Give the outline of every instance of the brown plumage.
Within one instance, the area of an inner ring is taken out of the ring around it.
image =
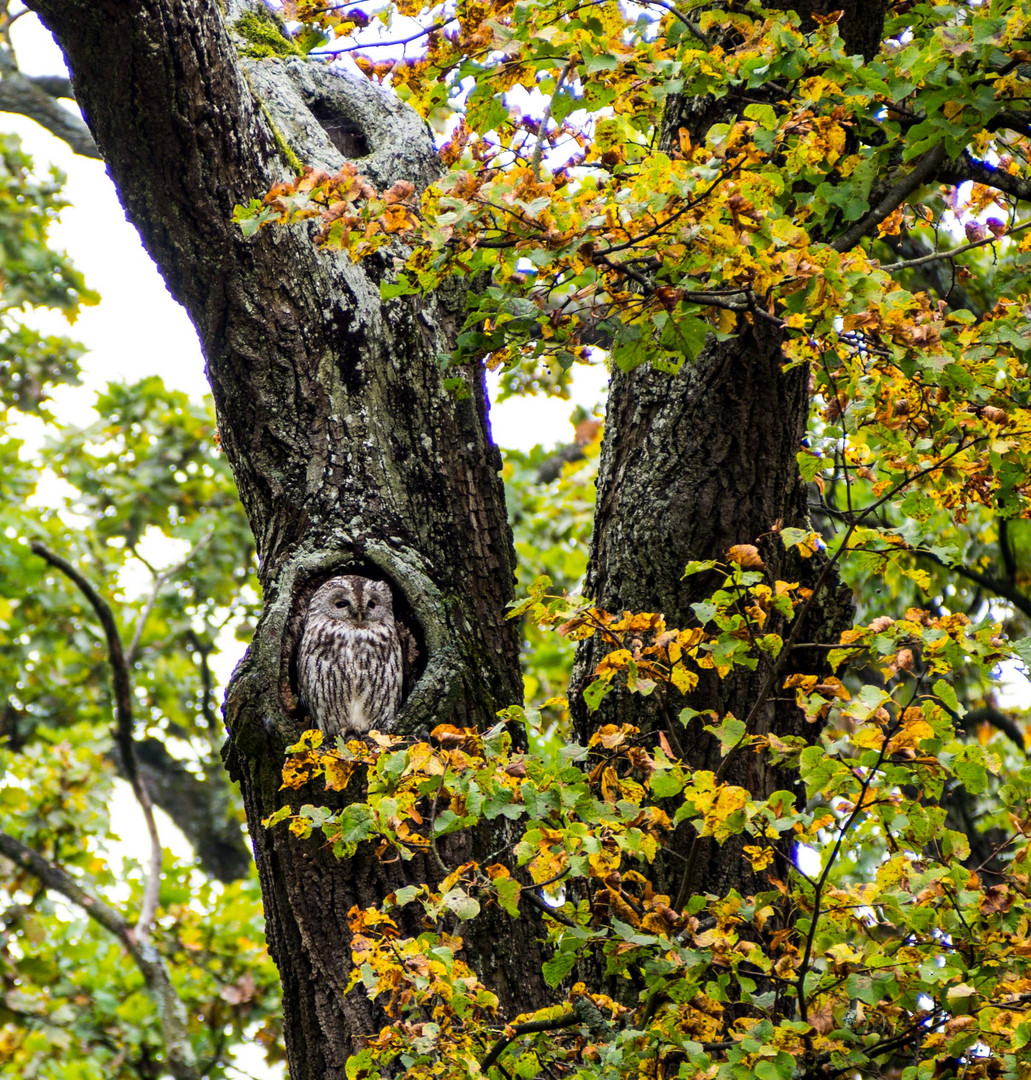
[[[308,605],[298,655],[298,692],[311,724],[329,734],[360,735],[372,729],[390,731],[401,701],[402,657],[398,630],[394,621],[391,591],[387,583],[353,575],[332,577],[315,592]]]

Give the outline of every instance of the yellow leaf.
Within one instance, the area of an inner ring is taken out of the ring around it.
[[[358,763],[354,761],[347,761],[333,757],[328,757],[324,762],[326,786],[329,790],[338,791],[344,790],[353,774]]]
[[[746,569],[763,569],[765,565],[756,546],[749,544],[740,544],[731,546],[727,552],[727,560]]]
[[[677,665],[672,668],[670,675],[670,681],[678,691],[685,694],[694,690],[698,683],[698,675],[686,669],[681,665]]]
[[[627,649],[620,649],[610,653],[601,660],[595,669],[595,674],[609,682],[620,671],[625,669],[633,659],[632,654]]]
[[[764,870],[772,863],[775,853],[772,847],[761,847],[754,845],[745,845],[742,850],[745,856],[749,861],[753,869],[758,872]]]

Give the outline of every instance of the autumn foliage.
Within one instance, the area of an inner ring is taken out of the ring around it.
[[[845,50],[834,14],[809,20],[754,5],[502,3],[395,6],[382,19],[419,18],[427,47],[416,59],[372,59],[373,48],[356,53],[360,70],[398,90],[441,131],[441,178],[427,190],[369,191],[349,164],[336,176],[309,171],[238,212],[245,229],[317,218],[316,242],[359,259],[382,247],[394,261],[383,299],[432,289],[451,274],[488,283],[472,294],[456,360],[505,369],[509,385],[554,387],[598,345],[624,371],[646,362],[674,374],[707,346],[750,328],[781,337],[785,364],[809,369],[813,422],[797,464],[825,510],[823,530],[769,528],[779,543],[821,566],[814,586],[771,578],[753,536],[715,560],[686,567],[712,584],[691,625],[672,629],[660,613],[605,613],[537,579],[512,614],[572,641],[598,634],[608,648],[583,696],[592,713],[609,693],[660,695],[683,723],[656,735],[629,725],[601,725],[584,745],[553,747],[569,720],[562,698],[500,716],[529,724],[531,750],[515,751],[503,723],[486,734],[439,727],[429,742],[388,738],[328,747],[309,732],[286,761],[284,789],[358,786],[358,800],[337,811],[288,802],[277,816],[301,836],[318,829],[342,856],[366,841],[391,860],[429,848],[440,863],[440,884],[399,890],[380,908],[351,912],[356,987],[379,1001],[389,1022],[347,1066],[354,1077],[385,1075],[399,1062],[414,1076],[875,1076],[1024,1076],[1029,1054],[1028,773],[1004,773],[1015,752],[966,737],[964,700],[1012,653],[993,610],[976,620],[933,599],[932,572],[956,557],[947,540],[974,515],[1013,520],[1028,515],[1027,255],[1029,9],[1024,5],[894,4],[873,61]],[[546,912],[554,1006],[503,1020],[478,975],[461,961],[461,927],[486,905]],[[785,664],[806,643],[805,616],[839,570],[858,582],[883,575],[913,603],[881,607],[824,649],[811,675]],[[691,895],[689,870],[705,837],[734,848],[766,885],[753,895]],[[517,866],[443,863],[437,843],[484,820],[505,822]],[[755,705],[745,717],[678,707],[707,671],[724,680],[743,668],[761,675]],[[725,780],[728,761],[764,754],[798,782],[763,799]],[[986,258],[999,266],[989,300],[971,307],[930,289],[921,269],[944,263],[958,283],[983,275]],[[718,738],[725,764],[712,771],[687,769],[674,731],[694,722]],[[774,695],[792,697],[810,725],[806,738],[757,728],[762,705]],[[685,827],[691,834],[679,896],[656,892],[650,871]],[[716,118],[700,140],[669,121],[671,94],[703,101]],[[979,860],[951,810],[958,790],[979,806],[979,829],[997,838]],[[402,936],[397,912],[414,905],[425,931]],[[340,28],[298,8],[293,15],[336,35]]]
[[[509,454],[504,465],[517,551],[527,697],[483,731],[442,723],[425,732],[331,740],[300,728],[282,766],[281,807],[263,822],[315,853],[423,868],[378,904],[350,909],[351,995],[366,995],[382,1020],[345,1063],[348,1078],[584,1078],[1021,1080],[1031,1074],[1031,790],[1025,711],[1005,701],[1020,664],[1031,666],[1031,416],[1031,217],[1031,3],[890,1],[878,47],[849,46],[862,7],[805,16],[756,3],[463,0],[356,6],[285,0],[281,48],[248,53],[253,62],[347,54],[364,77],[391,89],[426,118],[438,141],[440,173],[424,191],[404,179],[381,190],[350,160],[334,173],[307,167],[235,211],[244,239],[270,228],[296,228],[333,259],[373,260],[384,306],[459,283],[469,303],[443,387],[461,397],[474,364],[499,372],[502,391],[565,394],[578,364],[688,378],[709,350],[744,339],[766,341],[808,392],[809,426],[794,463],[810,494],[810,523],[777,521],[682,569],[696,599],[683,619],[656,610],[610,611],[581,591],[601,434],[597,419],[579,417],[577,447],[544,483],[542,451]],[[171,420],[186,408],[147,386],[114,403],[126,429],[83,432],[48,450],[53,469],[84,492],[99,536],[126,560],[153,516],[197,549],[232,538],[204,516],[231,486],[223,475],[195,470],[165,498],[160,484],[125,486],[117,462],[163,478]],[[218,999],[188,1034],[219,1062],[226,1030],[277,1045],[273,973],[251,934],[210,933],[177,893],[149,911],[161,947],[205,958],[204,976],[183,1000]],[[31,755],[20,756],[2,798],[26,820],[53,818],[53,859],[106,880],[106,864],[68,842],[75,806],[97,817],[84,773],[109,768],[92,739],[47,751],[64,763],[60,783]],[[512,1016],[464,948],[463,935],[485,914],[539,925],[548,1002]],[[161,649],[159,629],[206,678],[192,712],[210,713],[208,656],[241,581],[201,582],[191,615],[151,613],[168,579],[154,571],[153,600],[136,613],[135,647]],[[16,676],[31,710],[43,711],[39,655],[53,650],[66,685],[83,676],[23,602],[0,609],[26,643]],[[815,623],[841,580],[852,590],[853,625],[823,635]],[[162,697],[179,668],[166,677],[133,673],[153,716],[175,712]],[[748,888],[697,887],[700,864],[733,865]],[[573,649],[587,640],[601,648],[581,687],[567,689]],[[240,921],[256,919],[253,884],[222,891]],[[26,1069],[38,1050],[10,1035],[0,1058]],[[35,977],[32,950],[3,954],[24,985]],[[495,841],[487,858],[471,858],[458,841],[474,831]],[[779,786],[759,793],[741,780],[760,761]],[[32,872],[24,866],[10,892],[14,926]],[[729,684],[750,688],[745,709],[719,707]],[[712,740],[710,768],[689,763],[701,740]],[[789,733],[766,722],[775,707],[797,721]],[[633,722],[647,700],[666,723]],[[61,526],[49,518],[33,526],[56,544]],[[251,559],[237,525],[234,567]],[[45,985],[29,1003],[44,1016]],[[17,447],[1,446],[14,476]],[[617,724],[605,710],[628,701]]]

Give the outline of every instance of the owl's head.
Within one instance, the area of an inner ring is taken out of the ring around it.
[[[352,575],[335,577],[327,581],[314,593],[308,606],[308,616],[316,615],[350,625],[359,626],[381,623],[393,624],[392,598],[389,585],[385,582]]]

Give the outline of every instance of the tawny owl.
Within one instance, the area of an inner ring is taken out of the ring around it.
[[[387,583],[358,576],[337,576],[327,581],[313,595],[308,605],[298,655],[298,691],[312,725],[331,735],[363,734],[372,728],[389,732],[400,704],[402,681],[402,657],[399,636],[393,615],[391,591]]]

